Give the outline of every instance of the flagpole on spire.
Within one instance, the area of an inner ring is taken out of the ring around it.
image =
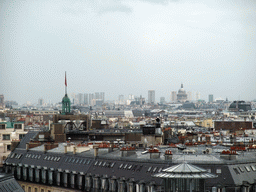
[[[66,70],[65,72],[65,93],[67,96],[67,83],[66,74]]]

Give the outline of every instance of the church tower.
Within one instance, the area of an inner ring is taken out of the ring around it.
[[[65,73],[65,95],[62,100],[62,113],[60,114],[65,115],[70,114],[71,103],[69,98],[67,94],[67,86],[66,71]]]

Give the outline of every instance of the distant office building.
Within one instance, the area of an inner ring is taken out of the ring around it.
[[[171,101],[173,102],[177,101],[177,92],[176,91],[172,91],[171,94]]]
[[[92,103],[94,99],[94,95],[95,94],[91,93],[89,95],[89,105],[94,105]]]
[[[105,93],[104,92],[100,92],[100,98],[103,102],[104,104],[105,98]]]
[[[160,97],[160,103],[163,104],[165,103],[165,97]]]
[[[3,109],[4,105],[4,95],[0,95],[0,107],[2,107]]]
[[[192,101],[193,100],[192,96],[192,92],[190,91],[188,91],[187,94],[187,99],[188,101]]]
[[[95,92],[95,99],[100,99],[100,93],[99,92]]]
[[[186,92],[183,87],[183,84],[181,84],[181,87],[178,91],[177,97],[177,101],[181,102],[185,102],[187,100],[187,96]]]
[[[42,106],[44,103],[42,98],[38,99],[38,105]]]
[[[135,99],[134,95],[130,94],[129,93],[129,98],[128,96],[129,100],[134,100]]]
[[[103,100],[101,99],[95,99],[95,105],[98,106],[102,106],[103,104]]]
[[[148,103],[150,104],[154,104],[155,102],[155,90],[149,90],[148,93]]]
[[[85,94],[84,95],[84,104],[87,105],[89,104],[89,98],[87,93]]]
[[[119,95],[118,100],[119,105],[120,104],[124,104],[124,95]]]
[[[196,92],[196,100],[200,100],[201,99],[201,95],[200,92]]]
[[[79,105],[83,104],[84,102],[84,97],[82,96],[85,96],[81,93],[80,92],[77,96],[77,100]]]
[[[135,95],[134,100],[131,100],[130,105],[144,105],[145,103],[145,98],[141,97],[143,96],[141,94],[140,97],[136,97]]]
[[[102,100],[102,101],[104,104],[105,94],[104,92],[95,92],[95,96],[94,99],[98,100]]]
[[[11,107],[18,106],[18,103],[15,101],[5,101],[5,107],[10,108]]]
[[[210,94],[209,97],[209,103],[212,103],[213,101],[213,94]]]

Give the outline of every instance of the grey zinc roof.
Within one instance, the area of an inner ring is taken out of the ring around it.
[[[30,140],[31,139],[35,137],[39,132],[40,131],[29,131],[22,139],[17,147],[17,148],[21,148],[26,149],[26,142],[27,144]]]
[[[17,192],[24,192],[24,191],[18,183],[14,178],[14,176],[10,174],[0,173],[0,191],[3,192],[10,192],[8,191]]]

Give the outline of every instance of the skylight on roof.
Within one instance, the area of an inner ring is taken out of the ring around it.
[[[10,158],[14,158],[15,154],[16,153],[12,153],[10,157]]]
[[[234,170],[236,174],[240,174],[240,173],[237,168],[233,168],[233,170]]]
[[[243,173],[245,171],[240,167],[237,168]]]
[[[245,166],[246,171],[249,172],[251,171],[249,167],[247,166]]]

